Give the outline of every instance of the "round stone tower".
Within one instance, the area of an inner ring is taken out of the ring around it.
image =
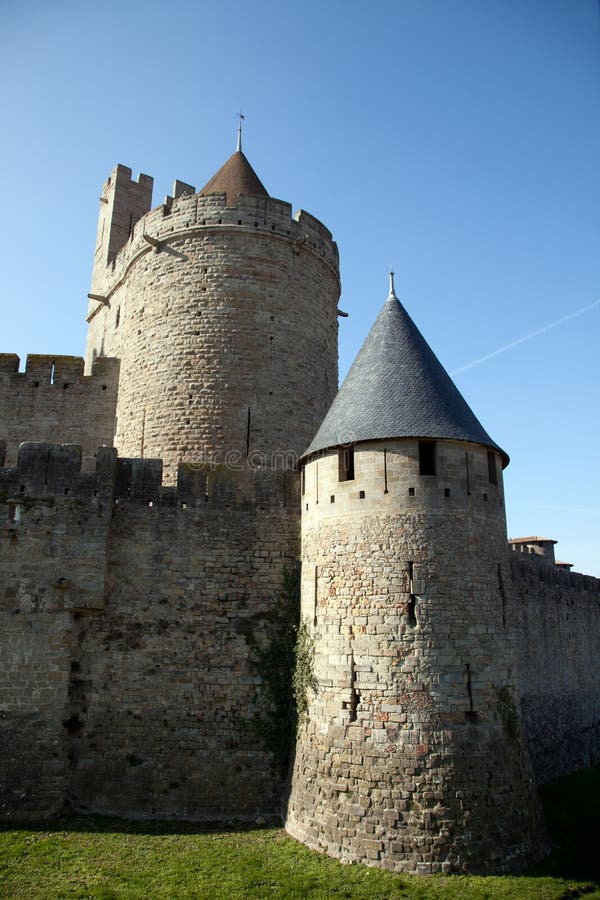
[[[290,204],[270,197],[240,147],[200,192],[179,181],[163,205],[151,211],[152,179],[144,175],[132,182],[130,169],[118,165],[103,188],[88,323],[87,366],[99,355],[119,357],[121,365],[115,444],[121,456],[163,458],[166,482],[175,479],[178,461],[203,462],[237,468],[290,466],[311,439],[337,391],[337,302],[340,291],[338,253],[329,231],[315,218],[303,211],[292,217]]]
[[[506,618],[505,597],[507,551],[502,476],[508,458],[484,430],[394,294],[392,278],[389,297],[304,459],[302,507],[302,614],[314,652],[314,673],[319,684],[299,734],[286,827],[293,836],[334,856],[405,872],[499,871],[517,868],[538,855],[543,839],[538,807],[521,734],[512,643]]]

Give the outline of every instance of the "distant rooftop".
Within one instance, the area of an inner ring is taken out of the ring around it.
[[[557,541],[553,539],[537,536],[529,536],[527,537],[509,538],[507,543],[513,544],[536,543],[551,543],[556,545]]]

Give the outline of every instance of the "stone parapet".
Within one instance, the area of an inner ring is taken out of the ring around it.
[[[89,375],[84,375],[84,362],[81,357],[52,355],[28,355],[24,372],[19,372],[19,357],[14,354],[1,354],[0,362],[0,437],[6,444],[5,462],[15,465],[19,444],[28,441],[43,441],[51,443],[81,443],[84,470],[90,471],[95,467],[95,451],[100,444],[113,445],[119,376],[119,360],[100,356],[93,361]]]
[[[131,232],[117,253],[105,263],[97,264],[92,290],[109,301],[113,293],[122,283],[132,265],[142,256],[152,253],[170,253],[181,242],[195,235],[208,235],[215,232],[241,228],[247,235],[267,233],[288,243],[293,254],[298,256],[306,252],[317,254],[328,263],[339,280],[339,253],[330,231],[315,217],[302,209],[293,216],[291,203],[273,198],[239,194],[236,206],[227,206],[225,193],[205,196],[183,194],[148,212],[133,225]],[[101,311],[102,303],[90,298],[88,321]]]
[[[600,679],[598,675],[597,657],[600,644],[600,579],[541,565],[508,552],[511,564],[507,612],[507,623],[515,637],[518,661],[520,704],[529,751],[538,783],[543,783],[571,772],[600,762]]]

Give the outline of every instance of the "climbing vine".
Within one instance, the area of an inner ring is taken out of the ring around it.
[[[509,687],[506,685],[496,688],[497,704],[497,712],[506,732],[507,736],[513,740],[517,739],[519,735],[519,716]]]
[[[318,686],[314,671],[314,641],[305,621],[300,621],[297,630],[297,635],[292,683],[298,726],[302,726],[306,721],[308,717],[309,698],[311,693],[316,691]]]
[[[300,568],[296,567],[284,572],[281,594],[274,604],[270,620],[270,639],[266,646],[261,646],[249,635],[254,667],[261,680],[258,690],[260,708],[264,711],[254,717],[253,726],[255,732],[272,754],[275,766],[283,776],[287,773],[293,752],[298,724],[305,720],[307,714],[309,691],[317,688],[313,672],[313,644],[307,628],[300,620]]]

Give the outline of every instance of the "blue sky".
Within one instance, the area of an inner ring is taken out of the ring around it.
[[[540,534],[558,539],[557,555],[600,577],[599,381],[600,377],[600,14],[598,0],[401,0],[366,3],[353,0],[222,2],[46,2],[3,0],[0,11],[3,140],[0,144],[3,208],[0,220],[0,256],[2,260],[1,352],[82,354],[85,340],[85,314],[101,185],[118,161],[155,177],[154,205],[160,203],[176,177],[201,187],[234,149],[237,110],[246,113],[244,149],[270,193],[320,217],[339,241],[343,290],[340,306],[351,314],[340,327],[340,376],[345,374],[387,294],[387,269],[394,264],[397,293],[489,433],[512,457],[505,476],[509,535]]]

